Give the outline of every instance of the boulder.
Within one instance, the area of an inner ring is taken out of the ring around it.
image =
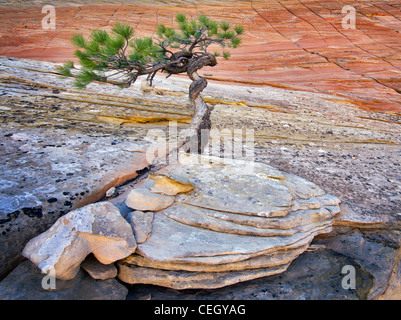
[[[108,202],[99,202],[74,210],[57,220],[56,223],[45,232],[29,241],[23,251],[23,255],[35,264],[45,273],[52,271],[58,279],[67,280],[74,278],[78,271],[82,261],[91,253],[103,264],[109,264],[126,257],[134,252],[137,245],[130,225],[120,214],[119,210],[115,206]]]
[[[135,253],[117,263],[119,280],[131,284],[140,283],[164,286],[176,289],[214,289],[257,278],[284,272],[295,258],[306,250],[316,235],[331,232],[334,217],[340,212],[340,199],[326,193],[320,187],[300,177],[280,171],[266,164],[220,158],[211,156],[180,153],[177,164],[168,165],[143,181],[137,190],[147,190],[147,194],[158,192],[156,180],[176,184],[192,186],[188,191],[176,194],[174,203],[152,214],[151,229],[148,218],[146,238],[141,234],[141,240]],[[138,229],[144,218],[143,213],[133,212],[129,217],[134,229]]]

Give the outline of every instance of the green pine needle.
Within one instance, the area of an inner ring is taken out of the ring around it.
[[[226,51],[223,51],[223,58],[227,60],[231,57],[231,56],[230,52]]]
[[[74,67],[74,63],[71,61],[69,61],[58,67],[57,68],[61,76],[62,75],[64,77],[70,77],[72,76],[71,71]]]
[[[86,42],[82,34],[74,34],[72,37],[71,41],[76,47],[83,48],[83,50],[86,46]]]
[[[237,34],[238,35],[242,35],[244,32],[244,27],[241,25],[236,25],[234,29]]]
[[[234,37],[232,40],[232,44],[233,48],[237,48],[241,43],[241,39],[237,37]]]
[[[186,14],[180,13],[179,12],[176,16],[176,22],[179,23],[185,23],[187,19],[185,15]]]
[[[220,23],[220,27],[224,32],[225,30],[225,32],[229,30],[230,26],[231,25],[227,22],[224,21]]]
[[[166,27],[164,24],[159,24],[156,29],[156,32],[159,37],[162,37],[166,31],[167,28]]]
[[[109,38],[109,36],[107,32],[103,30],[93,30],[90,37],[95,41],[100,44],[105,44],[106,42]]]
[[[210,21],[208,17],[204,15],[199,15],[198,20],[200,23],[207,27],[209,25]]]
[[[121,23],[118,22],[112,29],[113,32],[118,35],[122,37],[127,40],[128,40],[133,37],[134,33],[134,30],[129,24]]]

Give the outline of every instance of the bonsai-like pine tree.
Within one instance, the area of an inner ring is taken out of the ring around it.
[[[240,25],[233,27],[227,22],[217,22],[202,14],[196,19],[188,19],[184,14],[180,13],[176,15],[179,31],[161,24],[156,27],[156,31],[154,37],[134,38],[135,30],[127,24],[118,23],[112,28],[110,33],[104,30],[94,30],[87,40],[80,34],[72,36],[72,43],[80,49],[75,50],[75,55],[79,60],[81,68],[75,76],[74,85],[83,90],[90,82],[97,81],[110,83],[124,87],[129,86],[136,81],[139,76],[146,75],[151,86],[154,77],[158,71],[164,72],[168,75],[186,73],[192,81],[189,91],[190,102],[196,110],[188,130],[187,137],[182,145],[186,144],[194,137],[200,139],[202,129],[210,129],[210,110],[200,97],[200,93],[207,85],[207,81],[198,75],[197,71],[206,66],[213,66],[217,64],[216,57],[222,56],[225,60],[230,58],[230,52],[225,50],[212,53],[208,52],[208,48],[237,48],[240,44],[244,28]],[[70,70],[74,68],[74,63],[71,60],[58,69],[63,76],[73,76]],[[204,146],[198,145],[198,153]]]

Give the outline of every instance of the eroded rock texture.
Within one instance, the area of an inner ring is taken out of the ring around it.
[[[93,91],[81,92],[72,88],[69,81],[58,77],[53,65],[25,60],[21,61],[2,58],[0,70],[1,84],[1,164],[5,169],[1,170],[0,219],[0,241],[3,249],[0,255],[0,274],[2,278],[20,259],[20,254],[27,241],[49,228],[60,216],[72,210],[101,199],[109,189],[134,178],[152,162],[146,157],[146,150],[154,141],[148,134],[150,129],[159,130],[164,129],[168,120],[176,120],[179,126],[190,121],[190,110],[186,109],[187,100],[184,92],[175,92],[176,96],[170,96],[167,88],[157,88],[159,95],[151,94],[143,99],[139,97],[144,92],[138,88],[125,96],[113,97],[117,92],[115,88],[98,87]]]

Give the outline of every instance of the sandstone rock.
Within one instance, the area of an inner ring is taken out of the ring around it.
[[[324,195],[325,193],[321,188],[303,178],[290,174],[285,174],[274,168],[262,163],[250,163],[243,160],[232,160],[215,157],[197,159],[194,155],[180,156],[180,163],[185,169],[180,166],[171,166],[162,174],[171,178],[194,185],[196,179],[196,195],[187,195],[183,194],[177,195],[176,200],[180,202],[195,206],[221,211],[255,216],[270,217],[283,217],[290,212],[293,200],[300,199],[307,199]],[[252,165],[252,174],[243,174],[248,165]],[[207,171],[207,174],[201,174],[199,170]],[[210,163],[201,163],[201,161],[210,161]],[[251,192],[250,186],[254,186]]]
[[[278,266],[289,263],[293,260],[300,254],[306,250],[309,244],[294,244],[289,246],[282,250],[279,249],[275,252],[257,256],[231,263],[211,264],[176,262],[162,262],[148,259],[136,254],[131,255],[117,263],[119,265],[123,264],[127,266],[129,265],[149,268],[178,271],[207,272],[241,271],[245,270],[267,268]]]
[[[2,250],[0,257],[0,280],[21,261],[21,252],[29,240],[47,230],[61,216],[70,211],[100,200],[105,196],[106,191],[136,177],[140,171],[149,166],[146,155],[142,152],[151,144],[145,139],[148,129],[145,125],[128,127],[105,123],[97,120],[97,114],[115,115],[116,109],[128,116],[150,116],[150,111],[140,111],[134,108],[146,108],[134,99],[115,98],[116,91],[108,92],[103,88],[95,92],[79,92],[72,88],[69,81],[58,77],[53,71],[55,66],[52,64],[29,60],[10,60],[1,56],[0,78],[1,96],[0,116],[4,121],[0,128],[0,135],[5,143],[1,146],[0,173],[1,194],[0,199],[0,246]],[[62,92],[56,96],[51,92],[56,86]],[[153,104],[147,109],[158,108],[157,104]],[[161,113],[157,113],[156,117],[161,118]],[[126,106],[116,107],[120,103]]]
[[[325,250],[310,252],[305,252],[292,262],[286,271],[282,273],[237,284],[213,290],[176,290],[149,285],[135,285],[128,295],[127,300],[143,299],[149,296],[154,300],[273,300],[365,300],[371,287],[373,278],[369,272],[358,264],[355,260],[331,250]],[[341,266],[350,265],[355,266],[356,281],[357,285],[355,290],[346,289],[341,286],[345,275],[341,273]]]
[[[367,293],[366,299],[391,299],[397,297],[399,291],[397,285],[400,280],[400,261],[399,256],[400,252],[398,244],[400,233],[399,231],[381,227],[377,229],[370,229],[365,232],[363,226],[359,229],[355,229],[340,227],[336,227],[333,236],[319,241],[327,248],[335,251],[357,261],[357,264],[363,268],[370,274],[371,280],[370,290]],[[358,289],[366,283],[357,282]]]
[[[207,229],[191,226],[174,221],[161,214],[155,214],[153,224],[152,234],[146,242],[138,245],[137,253],[149,259],[164,262],[180,262],[200,264],[220,264],[241,261],[256,256],[275,252],[279,249],[284,249],[288,246],[294,244],[305,244],[311,241],[310,235],[314,235],[321,232],[328,232],[332,229],[330,222],[314,224],[310,227],[311,229],[304,232],[298,232],[291,236],[270,236],[264,237],[260,236],[240,235],[236,234],[212,231]]]
[[[173,204],[174,202],[174,197],[168,196],[161,194],[152,193],[149,189],[143,188],[136,188],[131,191],[128,195],[126,199],[126,205],[131,208],[140,211],[158,211],[163,209]]]
[[[340,212],[339,206],[326,207],[318,209],[300,210],[289,213],[285,218],[274,218],[268,219],[219,211],[192,206],[184,204],[177,203],[164,210],[161,213],[178,222],[197,227],[226,233],[261,236],[290,236],[309,228],[313,223],[331,221],[333,217]]]
[[[399,101],[389,101],[388,97],[397,93],[370,79],[358,80],[356,74],[349,71],[343,71],[352,77],[346,79],[339,72],[333,82],[334,61],[362,71],[366,66],[388,70],[374,57],[374,64],[365,64],[366,59],[354,59],[361,51],[344,49],[341,43],[352,46],[356,44],[367,51],[378,47],[369,45],[370,41],[388,45],[394,42],[393,33],[383,26],[394,26],[394,9],[386,2],[377,2],[375,6],[360,4],[363,24],[345,35],[352,37],[352,43],[335,31],[329,38],[341,45],[324,49],[322,53],[331,60],[326,62],[313,52],[306,60],[297,50],[285,51],[292,43],[280,35],[265,44],[265,53],[271,50],[270,61],[263,54],[253,58],[269,61],[269,75],[258,67],[232,68],[236,61],[235,56],[227,63],[219,63],[215,75],[222,75],[223,69],[235,74],[235,78],[255,76],[263,82],[280,79],[280,85],[300,85],[332,91],[336,96],[314,94],[269,86],[237,86],[211,82],[206,93],[212,104],[217,103],[212,114],[212,124],[218,128],[255,128],[256,159],[309,179],[351,205],[355,215],[338,218],[334,229],[345,233],[366,228],[365,233],[333,248],[356,259],[355,265],[367,265],[375,280],[375,292],[388,285],[388,275],[395,266],[387,262],[398,256],[396,248],[400,238],[387,217],[396,217],[400,207],[399,184],[400,136],[399,115],[367,112],[358,109],[379,107],[399,113]],[[55,221],[59,212],[68,212],[80,202],[80,193],[99,185],[99,192],[111,187],[98,181],[106,169],[111,172],[111,181],[117,181],[115,163],[127,168],[126,159],[132,157],[132,137],[137,141],[150,126],[142,124],[143,131],[131,122],[127,131],[129,120],[116,117],[116,106],[123,115],[134,116],[133,108],[162,108],[174,113],[175,119],[190,118],[184,104],[173,109],[167,96],[159,104],[150,104],[138,98],[135,90],[127,89],[116,92],[111,89],[93,85],[96,94],[72,90],[67,81],[57,79],[53,64],[30,61],[9,60],[2,58],[2,131],[5,142],[3,146],[1,218],[0,224],[2,253],[0,264],[10,263],[12,257],[22,249],[26,242]],[[254,296],[271,298],[284,296],[309,298],[326,286],[327,275],[306,283],[304,279],[322,270],[319,266],[314,266],[314,270],[301,276],[297,286],[289,281],[285,288],[290,295],[283,294],[273,286],[265,287],[254,281]],[[270,9],[275,10],[281,6],[264,7],[262,11],[254,1],[252,6],[263,15],[258,17],[256,11],[234,7],[230,9],[245,15],[253,11],[257,19],[249,19],[250,34],[256,37],[265,36],[256,29],[266,24],[262,17],[268,20],[286,36],[295,29],[280,26],[281,14],[269,14]],[[312,18],[314,14],[308,7],[330,22],[337,9],[332,3],[304,2],[307,7],[296,3],[282,3],[299,17]],[[61,42],[52,41],[47,48],[24,48],[22,42],[16,45],[24,57],[31,57],[29,51],[39,53],[38,60],[59,57],[61,63],[71,58],[72,51],[50,48]],[[113,18],[137,19],[135,15],[124,15],[135,8],[123,5]],[[314,263],[307,254],[304,264],[285,273],[289,278],[299,270]],[[369,97],[368,104],[358,104],[344,97],[344,93],[350,97]],[[24,22],[25,13],[18,7],[9,13]],[[163,16],[162,8],[158,13],[158,19],[171,21],[172,12]],[[116,10],[98,6],[102,17]],[[104,19],[94,17],[87,29],[93,28],[95,21],[104,26]],[[154,23],[146,24],[144,18],[137,29],[154,28]],[[17,140],[6,136],[17,132],[28,132]],[[338,273],[338,266],[351,263],[346,261],[333,263],[332,271]],[[52,86],[56,86],[62,91],[57,100],[52,93]],[[275,59],[284,57],[289,60],[270,68]],[[325,297],[342,296],[328,287]],[[298,206],[299,199],[292,202],[291,211],[297,204],[298,210],[317,209]],[[177,80],[174,76],[166,80],[165,86],[174,86]],[[100,114],[108,114],[110,121],[96,122]],[[20,35],[25,38],[28,32],[36,32],[27,26]],[[374,38],[358,42],[362,33]],[[71,16],[82,8],[65,9]],[[291,15],[291,24],[304,23]],[[381,231],[371,242],[374,227]],[[361,244],[370,244],[356,256]],[[255,46],[243,44],[245,50],[254,50]],[[6,55],[16,53],[3,46]],[[299,41],[297,37],[293,41],[302,46],[305,38]],[[57,11],[60,20],[64,10],[60,7]],[[315,77],[326,77],[330,80],[321,82]],[[221,298],[231,297],[229,289]],[[119,126],[112,126],[112,119],[116,119]],[[381,96],[380,101],[371,98],[373,90],[375,98]],[[319,24],[309,19],[319,31]],[[334,282],[340,286],[341,280],[337,277]],[[66,27],[59,35],[70,32]],[[374,77],[381,73],[375,72],[368,75]],[[237,286],[238,293],[246,286]],[[378,7],[385,8],[389,13],[382,12]],[[68,45],[70,35],[63,39]],[[17,243],[10,256],[9,249]],[[70,195],[64,196],[63,191],[69,191]],[[284,49],[285,55],[276,55]],[[387,84],[386,80],[381,77],[380,82]],[[277,289],[281,280],[276,278]],[[333,53],[335,61],[327,55]],[[291,125],[284,128],[283,122]],[[62,149],[70,152],[55,152]],[[187,89],[181,90],[186,96]],[[15,16],[16,10],[22,14]],[[387,49],[379,52],[388,53]]]
[[[150,236],[152,229],[152,225],[154,213],[152,212],[133,211],[129,213],[127,217],[127,221],[131,224],[135,237],[137,244],[142,243],[146,241]]]
[[[183,193],[188,192],[193,190],[195,188],[191,185],[185,184],[175,181],[163,175],[151,175],[150,174],[149,179],[154,181],[156,182],[154,186],[152,186],[150,190],[155,193],[161,193],[167,195],[174,196],[178,194],[179,193]]]
[[[55,289],[46,287],[42,287],[42,283],[51,284],[45,278],[46,274],[40,272],[38,268],[29,261],[24,261],[7,276],[0,284],[0,300],[124,300],[128,294],[128,289],[115,279],[101,280],[95,280],[88,276],[83,271],[79,271],[73,279],[69,280],[55,280]]]
[[[285,271],[290,263],[306,250],[315,236],[332,230],[333,219],[340,211],[338,198],[327,194],[313,183],[295,175],[285,173],[263,163],[252,163],[240,160],[229,160],[210,156],[180,153],[177,164],[168,165],[155,174],[161,177],[193,186],[192,192],[175,195],[177,202],[153,214],[152,230],[148,239],[138,245],[136,253],[118,262],[120,280],[131,284],[138,283],[154,284],[178,289],[197,288],[216,288]],[[148,190],[154,187],[151,180],[147,178],[141,185],[142,190]],[[251,166],[253,171],[245,170]]]
[[[134,252],[136,248],[136,244],[131,227],[120,214],[118,209],[109,202],[100,202],[72,211],[59,219],[50,229],[28,242],[23,251],[23,255],[29,259],[40,268],[43,272],[54,271],[58,279],[66,280],[74,278],[78,271],[81,263],[89,253],[93,253],[96,258],[103,264],[110,264],[125,257]]]
[[[109,279],[114,278],[117,276],[117,268],[113,265],[115,264],[110,264],[106,265],[99,262],[93,255],[89,255],[83,262],[80,266],[94,279],[101,280],[105,280]]]
[[[264,269],[259,269],[242,271],[222,272],[201,272],[173,271],[150,268],[136,267],[131,267],[123,264],[119,265],[120,269],[119,276],[120,280],[127,283],[134,284],[138,283],[159,285],[180,290],[198,288],[213,289],[231,285],[239,282],[252,280],[253,279],[272,275],[284,272],[288,267],[289,263],[286,265]]]
[[[360,215],[354,212],[348,207],[345,205],[341,205],[341,212],[334,221],[334,225],[339,226],[343,226],[352,227],[360,229],[378,229],[385,228],[387,224],[387,226],[395,226],[400,224],[394,217],[384,216]]]

